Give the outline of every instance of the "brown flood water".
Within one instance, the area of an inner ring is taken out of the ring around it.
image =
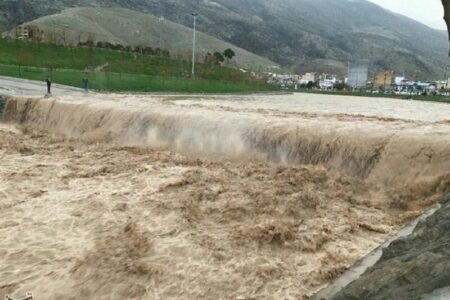
[[[205,99],[201,96],[156,96],[96,95],[83,98],[35,99],[20,98],[9,100],[5,113],[6,124],[0,125],[0,239],[0,298],[8,294],[19,297],[30,291],[39,299],[306,299],[384,241],[402,226],[438,201],[444,193],[450,192],[450,123],[445,112],[450,106],[430,104],[425,110],[421,104],[395,100],[369,99],[385,106],[379,113],[366,102],[324,96],[320,101],[313,96],[218,96]]]

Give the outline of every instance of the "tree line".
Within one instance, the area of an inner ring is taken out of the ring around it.
[[[78,46],[85,47],[93,47],[118,51],[137,53],[144,55],[148,55],[159,56],[167,58],[170,58],[170,51],[167,49],[154,48],[147,46],[129,46],[131,45],[124,46],[120,44],[114,44],[107,42],[98,41],[97,43],[91,40],[86,40],[88,41],[78,43]]]
[[[221,52],[208,53],[205,57],[204,64],[209,65],[220,65],[224,62],[227,61],[228,64],[236,55],[234,51],[230,48],[228,48],[221,53]]]

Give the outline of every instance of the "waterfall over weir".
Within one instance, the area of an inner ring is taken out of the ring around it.
[[[5,108],[4,121],[39,127],[74,138],[79,138],[95,142],[112,142],[123,145],[133,145],[164,148],[197,156],[209,156],[213,158],[240,159],[259,159],[282,164],[305,164],[324,165],[328,170],[336,171],[384,186],[390,186],[424,180],[433,180],[447,174],[450,169],[450,130],[448,124],[389,120],[367,120],[357,115],[353,121],[349,115],[343,122],[330,117],[319,122],[312,122],[312,117],[301,115],[262,115],[246,111],[235,111],[228,109],[216,109],[194,106],[179,106],[170,101],[166,102],[162,101],[131,106],[119,102],[99,101],[66,101],[46,99],[9,98]],[[422,128],[429,128],[430,132],[426,133],[422,132]],[[435,133],[432,127],[436,127]]]

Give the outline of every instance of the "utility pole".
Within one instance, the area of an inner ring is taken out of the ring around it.
[[[351,85],[350,74],[350,61],[348,61],[347,64],[347,84],[353,88]]]
[[[445,66],[444,83],[445,81],[445,89],[448,89],[448,80],[449,82],[448,73],[449,68],[450,70],[450,65],[446,65],[448,66]]]
[[[192,59],[192,74],[194,77],[195,73],[195,60],[196,36],[196,19],[198,15],[197,13],[192,13],[193,19],[193,42]]]
[[[159,44],[160,54],[162,50],[162,42],[163,26],[164,20],[165,20],[163,16],[160,16],[159,21],[160,25],[159,40]]]

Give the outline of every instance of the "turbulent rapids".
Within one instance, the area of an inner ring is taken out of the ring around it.
[[[292,298],[307,298],[385,240],[399,228],[437,202],[450,191],[450,105],[392,100],[309,95],[223,96],[141,96],[113,95],[67,96],[56,99],[24,98],[8,98],[4,110],[1,149],[3,160],[1,178],[3,201],[0,205],[0,236],[17,245],[13,250],[0,246],[0,253],[9,260],[0,264],[0,295],[32,290],[43,296],[62,295],[75,292],[90,298],[104,294],[148,299],[161,298],[209,299]],[[14,275],[5,271],[12,266],[21,264],[25,257],[35,268]],[[25,235],[23,243],[7,235],[8,228]],[[56,264],[53,270],[42,260]],[[40,236],[41,242],[34,241],[34,236]],[[18,217],[32,220],[19,222]]]
[[[135,99],[140,102],[128,108],[119,101],[103,101],[97,104],[86,101],[62,101],[35,99],[10,99],[5,110],[5,121],[41,127],[70,136],[99,142],[110,141],[124,145],[136,145],[170,149],[184,153],[239,159],[256,157],[283,164],[304,164],[323,165],[332,170],[336,170],[363,179],[371,176],[380,176],[392,185],[391,179],[407,180],[438,176],[450,169],[450,142],[446,120],[430,121],[405,119],[346,114],[321,114],[276,111],[268,109],[239,109],[223,106],[179,105],[169,100],[151,101],[147,103],[141,99]],[[443,109],[448,111],[448,107],[443,104]],[[428,128],[436,129],[429,133]],[[324,117],[328,124],[322,123]]]

